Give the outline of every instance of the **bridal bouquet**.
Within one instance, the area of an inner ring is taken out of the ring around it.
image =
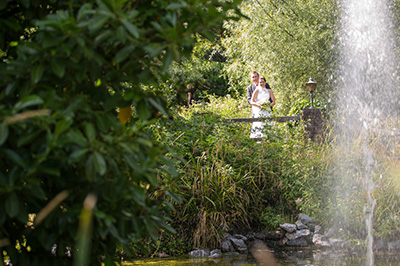
[[[261,107],[261,109],[266,109],[270,107],[270,103],[269,100],[263,100],[265,101],[260,101],[259,103]]]

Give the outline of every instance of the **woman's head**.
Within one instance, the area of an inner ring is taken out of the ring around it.
[[[266,80],[264,76],[260,76],[259,79],[259,85],[264,88],[266,85]]]

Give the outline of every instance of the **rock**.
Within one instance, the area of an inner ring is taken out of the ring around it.
[[[234,252],[235,250],[232,244],[228,238],[226,241],[225,239],[222,243],[222,252]]]
[[[291,233],[295,232],[297,228],[295,224],[283,223],[285,224],[280,225],[280,227],[286,231],[286,232]]]
[[[190,252],[189,253],[190,256],[199,257],[207,257],[211,254],[210,253],[209,249],[196,249],[198,250],[194,250]]]
[[[389,242],[388,245],[388,250],[391,251],[396,250],[400,250],[400,240],[396,240],[398,241]]]
[[[228,233],[226,233],[224,237],[224,240],[229,240],[227,239],[233,238],[231,237],[233,236]]]
[[[286,245],[291,246],[297,246],[304,247],[308,246],[309,243],[308,243],[307,239],[303,238],[296,238],[298,239],[288,240],[286,243]]]
[[[307,229],[309,228],[299,220],[297,221],[295,222],[297,223],[295,223],[298,230]]]
[[[378,251],[379,250],[384,250],[388,249],[388,246],[386,242],[381,239],[374,241],[374,250]]]
[[[235,238],[231,238],[230,241],[232,244],[235,250],[239,252],[240,253],[247,253],[248,251],[246,243],[245,244],[244,240]]]
[[[321,226],[317,225],[316,225],[314,229],[315,230],[311,230],[311,228],[309,229],[315,233],[320,233],[322,228]]]
[[[302,213],[300,213],[298,217],[298,218],[303,224],[308,225],[310,223],[315,223],[318,221],[315,218],[307,216],[306,214]]]
[[[223,255],[222,254],[221,250],[217,249],[215,249],[211,251],[209,257],[210,258],[214,259],[219,258]]]
[[[302,230],[298,230],[294,233],[286,233],[286,235],[285,235],[288,240],[294,240],[300,238],[302,238],[310,236],[311,233],[309,229],[304,229]]]
[[[160,258],[166,258],[171,256],[169,255],[164,252],[159,252],[161,253],[157,253],[157,256]]]
[[[340,239],[329,239],[329,242],[332,248],[338,249],[342,249],[346,247],[347,245],[348,247],[348,242]]]
[[[308,223],[310,224],[307,224],[308,230],[309,228],[312,232],[316,232],[314,231],[316,230],[318,225],[317,225],[313,223]]]
[[[248,240],[246,236],[239,234],[234,234],[233,237],[234,238],[243,240],[245,242],[249,241]]]
[[[286,231],[285,231],[281,228],[276,229],[274,232],[267,232],[265,235],[265,239],[270,240],[278,240],[282,239],[285,235]]]
[[[329,247],[331,246],[327,237],[323,235],[319,234],[314,234],[312,241],[313,242],[315,246],[320,247]]]
[[[255,235],[254,233],[254,238],[260,240],[265,240],[266,238],[266,234],[264,233],[256,233]]]

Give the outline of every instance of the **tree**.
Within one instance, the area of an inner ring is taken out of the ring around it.
[[[108,263],[115,259],[116,246],[128,249],[128,244],[144,236],[155,236],[159,229],[174,231],[168,224],[168,211],[173,207],[169,202],[177,198],[169,192],[159,188],[159,180],[163,175],[174,176],[174,166],[164,155],[166,148],[156,143],[147,129],[155,120],[168,117],[164,99],[143,88],[150,86],[157,87],[156,78],[150,68],[156,68],[165,71],[173,60],[180,60],[182,56],[190,54],[194,43],[193,36],[196,32],[211,39],[213,34],[208,28],[220,26],[223,20],[237,18],[240,14],[236,7],[240,0],[222,1],[179,0],[172,2],[164,0],[142,1],[109,0],[85,1],[28,1],[2,1],[0,8],[1,26],[0,35],[2,60],[0,67],[0,212],[4,214],[0,218],[0,249],[6,251],[14,265],[49,265],[72,264],[65,250],[70,247],[76,264],[97,263],[104,257]],[[58,255],[52,256],[51,249]]]
[[[314,1],[298,1],[294,0],[276,1],[253,0],[242,4],[241,11],[250,19],[242,19],[236,22],[225,22],[227,34],[223,42],[226,49],[227,62],[226,67],[231,85],[244,92],[246,87],[250,83],[249,72],[255,70],[266,77],[277,98],[277,111],[287,115],[295,102],[305,98],[309,98],[305,85],[311,75],[321,89],[316,91],[317,100],[327,103],[329,98],[334,97],[334,77],[337,54],[337,43],[336,28],[338,16],[338,9],[337,1],[328,0]]]

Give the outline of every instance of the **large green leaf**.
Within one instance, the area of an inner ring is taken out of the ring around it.
[[[136,26],[126,19],[121,19],[121,22],[132,36],[136,38],[139,38],[140,34],[139,36],[139,30]]]
[[[7,156],[6,158],[10,159],[12,162],[23,168],[27,168],[25,167],[27,166],[25,160],[21,158],[21,157],[18,153],[13,150],[9,149],[6,149],[2,152]]]
[[[61,78],[64,76],[65,72],[65,64],[63,64],[63,62],[55,58],[52,58],[50,66],[51,66],[53,73],[57,75],[60,79]]]
[[[94,166],[96,170],[100,175],[104,175],[106,173],[107,169],[106,161],[105,160],[103,156],[99,152],[95,151],[93,154]]]
[[[7,140],[8,134],[9,133],[8,126],[2,123],[0,125],[0,146]]]
[[[41,80],[45,70],[45,66],[41,64],[37,64],[32,67],[31,78],[32,78],[32,82],[36,84],[37,83]]]
[[[18,111],[24,108],[37,105],[43,104],[44,102],[42,98],[36,95],[31,95],[24,98],[20,101],[16,103],[15,108],[16,111]]]
[[[7,196],[5,202],[5,209],[7,214],[12,218],[14,218],[19,212],[19,206],[20,206],[18,197],[16,193],[14,192],[13,192]]]

